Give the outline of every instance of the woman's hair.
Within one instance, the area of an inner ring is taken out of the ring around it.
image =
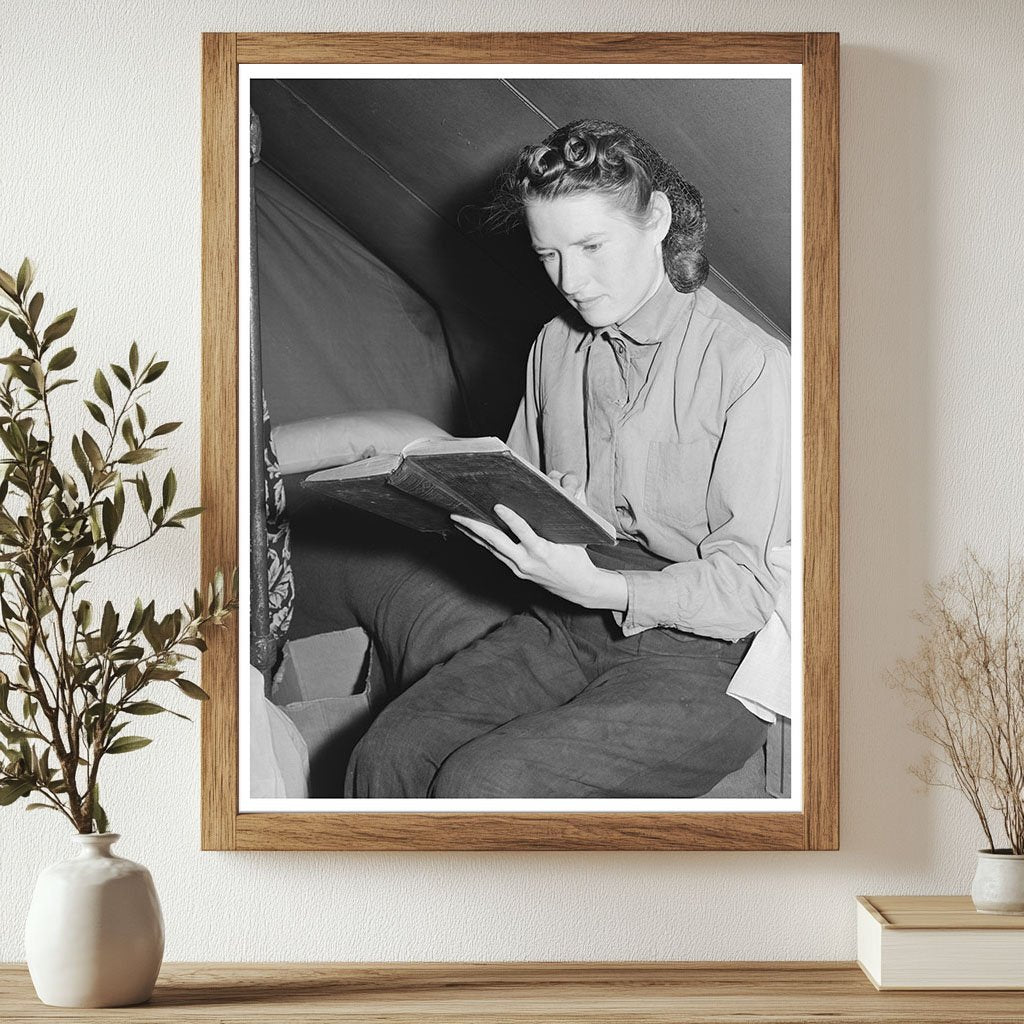
[[[674,288],[681,292],[692,292],[704,283],[710,270],[704,251],[706,228],[703,199],[699,191],[688,182],[648,142],[627,127],[611,122],[589,119],[575,121],[556,130],[539,144],[524,147],[516,160],[501,176],[490,208],[492,225],[508,227],[523,220],[526,204],[584,192],[597,192],[614,198],[638,223],[647,223],[653,193],[660,190],[667,196],[672,216],[670,228],[662,244],[665,269]]]

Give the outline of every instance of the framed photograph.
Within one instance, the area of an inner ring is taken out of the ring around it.
[[[838,35],[796,34],[208,34],[203,37],[202,566],[240,565],[238,633],[216,637],[203,657],[202,840],[204,849],[275,850],[835,850],[838,846]]]

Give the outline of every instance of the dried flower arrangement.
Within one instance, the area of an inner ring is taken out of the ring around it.
[[[924,628],[915,657],[898,662],[894,682],[920,710],[912,727],[939,747],[939,755],[930,754],[911,771],[926,784],[956,788],[967,798],[978,817],[991,852],[997,852],[997,839],[1005,836],[1004,852],[1024,855],[1024,561],[1008,559],[1005,572],[997,572],[981,564],[972,552],[936,586],[927,586],[924,610],[915,616]]]

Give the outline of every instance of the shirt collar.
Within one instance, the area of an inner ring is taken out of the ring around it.
[[[621,323],[590,330],[582,337],[578,347],[582,349],[606,332],[615,335],[620,334],[636,344],[646,345],[659,343],[676,322],[682,304],[689,304],[693,299],[693,295],[678,293],[665,273],[658,288],[640,307]]]

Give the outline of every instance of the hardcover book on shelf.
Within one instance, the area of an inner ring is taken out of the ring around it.
[[[303,486],[417,530],[444,533],[454,528],[449,514],[456,513],[510,532],[493,511],[495,504],[503,504],[526,520],[540,537],[558,544],[615,544],[615,529],[601,517],[576,500],[496,437],[478,438],[433,438],[414,441],[397,454],[382,455],[310,474],[303,482]]]
[[[877,989],[1024,989],[1024,915],[981,914],[975,910],[970,896],[858,896],[857,933],[858,963]]]

